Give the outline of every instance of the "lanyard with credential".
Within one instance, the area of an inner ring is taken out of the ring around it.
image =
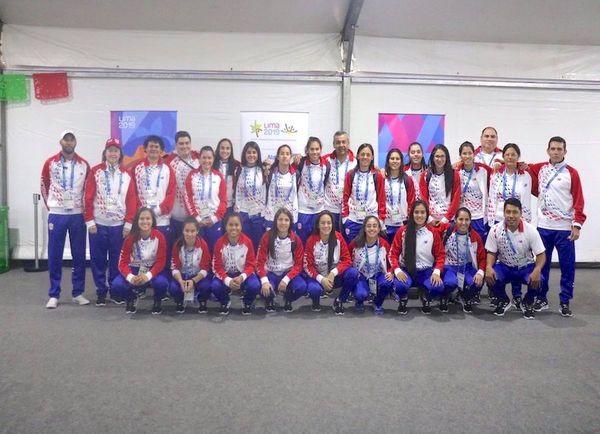
[[[248,198],[250,197],[249,192],[248,171],[252,168],[246,167],[244,169],[244,181],[245,197]],[[252,190],[252,196],[256,196],[257,192],[257,183],[258,167],[257,166],[253,167],[255,169]]]
[[[457,232],[455,235],[455,242],[456,246],[457,258],[458,265],[463,267],[463,271],[464,271],[466,267],[469,254],[469,238],[468,233],[464,235],[465,241],[464,245],[465,245],[464,255],[462,257],[460,254],[460,249],[459,236],[461,236],[462,235]]]
[[[202,186],[200,194],[200,200],[203,201],[205,200],[205,193],[206,189],[205,184],[206,178],[204,174],[201,175],[202,179]],[[212,186],[213,188],[212,178],[213,174],[211,169],[211,171],[208,179],[209,185],[208,200],[211,200],[212,196]]]
[[[345,164],[344,176],[342,179],[341,186],[343,187],[344,182],[348,171],[349,162],[349,158],[347,156]],[[336,178],[337,178],[336,182],[339,188],[340,185],[339,170],[339,159],[338,161],[336,157]]]
[[[104,174],[105,172],[106,184],[106,193],[109,198],[111,195],[111,191],[110,180],[109,171],[105,169]],[[123,172],[120,171],[119,180],[118,196],[122,195],[121,194],[122,182]]]
[[[379,253],[380,247],[379,240],[377,240],[375,244],[376,248],[375,257],[373,267],[373,272],[375,273],[377,272],[378,262]],[[369,258],[368,248],[366,244],[365,243],[364,252],[365,250],[365,255],[367,271],[368,275],[371,275],[371,270]]]
[[[506,226],[506,224],[504,229],[505,231],[505,235],[507,239],[507,241],[511,250],[515,255],[517,254],[517,250],[514,245],[512,240],[509,234],[509,232]]]
[[[145,166],[146,180],[146,191],[150,191],[151,187],[150,182],[150,166]],[[158,165],[160,166],[156,182],[156,190],[158,191],[161,173],[162,173],[163,166],[162,164]]]
[[[463,188],[462,193],[464,195],[468,188],[473,174],[475,170],[474,166],[471,170],[472,171],[467,172],[463,167],[463,171],[464,173],[468,173],[469,175],[465,184]]]
[[[280,196],[279,179],[283,178],[283,175],[281,175],[278,169],[275,172],[275,183],[274,181],[275,187],[275,197],[277,200]],[[290,197],[293,189],[293,183],[294,185],[293,178],[290,186],[285,202],[289,202]],[[289,171],[289,173],[291,178],[291,174]],[[281,194],[281,197],[283,197],[283,194]],[[283,190],[283,187],[280,189]]]
[[[396,203],[400,203],[401,201],[402,194],[402,190],[401,186],[402,182],[399,177],[395,179],[391,178],[390,179],[390,205],[392,209],[394,208]],[[395,182],[398,186],[398,199],[399,200],[395,201],[394,187],[394,184]]]
[[[550,180],[546,183],[545,188],[547,191],[551,184],[560,173],[566,166],[566,164],[564,164],[558,168],[555,173]]]
[[[61,181],[63,191],[66,191],[66,169],[65,160],[63,155],[61,155],[62,178]],[[73,190],[74,184],[75,160],[74,157],[71,161],[70,183],[70,190]]]
[[[187,246],[184,244],[183,248],[184,252],[184,262],[183,266],[184,270],[185,273],[189,273],[190,271],[193,267],[193,263],[195,248],[188,250]],[[191,256],[191,259],[188,255],[188,252]]]
[[[308,174],[307,172],[308,177],[309,189],[311,192],[320,194],[322,192],[323,184],[323,167],[325,166],[319,166],[319,173],[320,171],[319,178],[318,191],[315,191],[314,188],[312,177],[312,168],[316,165],[311,163],[311,164],[308,168]]]
[[[496,155],[496,152],[493,153],[489,161],[489,162],[490,163],[486,162],[485,157],[482,151],[479,155],[480,155],[483,162],[485,164],[490,167],[491,167],[492,164]]]
[[[516,190],[515,192],[516,186],[517,176],[517,172],[515,171],[513,178],[513,182],[511,194],[510,198],[514,198],[516,194]],[[506,185],[507,183],[506,170],[503,175],[503,191],[502,196],[505,201],[507,199],[506,192]]]
[[[363,204],[367,204],[368,200],[369,192],[369,178],[370,172],[365,173],[366,177],[365,178],[365,189],[364,198],[362,202]],[[357,173],[356,180],[356,184],[355,188],[357,200],[359,202],[361,202],[360,197],[360,187],[359,183],[360,181],[360,177],[363,172],[358,171]]]

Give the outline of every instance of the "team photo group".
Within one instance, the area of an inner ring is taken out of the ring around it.
[[[278,147],[274,161],[264,161],[258,143],[247,141],[237,159],[231,139],[221,139],[216,146],[193,149],[191,135],[185,131],[176,132],[174,153],[166,154],[163,138],[151,135],[142,143],[146,157],[124,166],[122,143],[116,138],[106,140],[100,163],[92,167],[75,151],[77,143],[74,131],[66,130],[59,137],[61,151],[47,159],[42,169],[41,188],[48,215],[49,310],[59,307],[64,247],[68,233],[72,258],[72,301],[85,306],[86,245],[88,236],[91,270],[96,291],[96,307],[111,302],[124,305],[127,314],[136,314],[139,299],[153,295],[152,314],[162,314],[165,299],[179,315],[194,307],[201,314],[208,313],[208,301],[217,301],[217,314],[228,315],[233,295],[239,296],[243,316],[252,314],[258,297],[268,314],[280,308],[275,298],[280,294],[284,313],[293,311],[293,303],[303,297],[310,297],[313,311],[320,311],[322,299],[331,298],[332,311],[341,316],[350,302],[356,311],[383,315],[386,298],[397,302],[397,314],[408,314],[409,289],[417,288],[422,314],[430,314],[433,308],[448,313],[450,304],[459,303],[465,313],[472,313],[483,288],[487,288],[491,312],[501,317],[514,306],[526,320],[549,308],[551,295],[561,316],[570,317],[575,277],[575,242],[585,221],[583,192],[578,172],[566,163],[567,143],[561,136],[548,139],[546,162],[524,161],[519,146],[513,142],[499,148],[496,128],[485,127],[478,144],[463,142],[454,163],[446,146],[435,145],[427,162],[422,145],[412,142],[405,155],[396,148],[388,151],[384,167],[376,167],[374,147],[365,142],[352,151],[348,133],[340,130],[333,135],[333,152],[325,155],[320,138],[310,136],[302,155],[294,154],[288,144]],[[550,264],[555,249],[560,267],[560,286],[549,292]],[[537,228],[531,221],[537,213]],[[532,196],[538,197],[533,210]]]

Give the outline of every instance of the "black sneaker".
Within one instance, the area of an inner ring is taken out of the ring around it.
[[[206,301],[199,301],[198,313],[200,314],[204,314],[208,312],[207,303]]]
[[[135,300],[133,299],[129,300],[127,300],[126,305],[126,313],[129,314],[135,314],[137,309],[136,310]]]
[[[111,297],[111,301],[116,304],[119,305],[121,305],[125,303],[125,300],[123,298],[119,297]]]
[[[533,306],[533,310],[537,312],[544,311],[542,310],[546,310],[550,307],[549,306],[547,299],[545,299],[537,298]]]
[[[472,306],[473,302],[474,301],[470,300],[461,299],[461,301],[463,312],[467,313],[471,313],[473,312],[473,308]]]
[[[183,302],[176,304],[175,312],[179,314],[181,314],[185,313],[185,307]]]
[[[520,297],[514,297],[512,302],[514,306],[517,310],[521,310],[524,311],[524,306],[522,306],[522,298]]]
[[[567,303],[560,303],[560,314],[564,317],[570,317],[573,315],[571,310],[570,309],[568,301]]]
[[[479,305],[481,301],[480,295],[481,294],[477,292],[473,297],[472,301],[471,302],[472,304]]]
[[[444,297],[443,296],[440,300],[439,309],[441,312],[447,313],[449,311],[448,304],[448,298]]]
[[[228,304],[222,304],[220,308],[220,315],[228,315],[229,313],[229,309],[230,303],[226,303]]]
[[[320,300],[317,300],[312,302],[311,310],[314,312],[320,312],[321,310]],[[290,312],[291,310],[291,302],[290,304]]]
[[[270,301],[265,303],[265,311],[268,313],[272,313],[276,312],[276,308],[273,300]]]
[[[150,312],[154,315],[158,315],[162,314],[162,306],[161,308],[162,301],[160,300],[155,300],[152,308],[152,312]]]
[[[504,316],[505,312],[509,310],[512,305],[509,301],[498,301],[497,306],[493,313],[497,316]]]
[[[287,313],[292,312],[292,302],[288,300],[286,300],[284,306],[283,310]],[[319,309],[320,311],[320,307],[319,305]],[[314,308],[314,303],[313,306]]]
[[[336,298],[333,303],[332,307],[336,315],[344,315],[344,307],[342,302],[337,298]]]
[[[408,300],[409,299],[401,299],[399,300],[398,311],[397,309],[398,314],[402,315],[406,315],[408,312],[407,306]]]
[[[167,301],[171,298],[167,295],[166,295],[160,300],[163,301]]]
[[[246,316],[252,314],[252,306],[248,304],[244,304],[242,308],[242,315]]]
[[[366,301],[367,304],[372,305],[374,303],[375,295],[374,293],[370,292]]]
[[[106,304],[106,295],[99,295],[97,298],[95,305],[99,307],[101,306],[105,306]]]
[[[535,319],[535,313],[533,307],[534,306],[523,304],[523,317],[528,320],[532,320]]]
[[[421,309],[422,313],[427,315],[431,314],[432,310],[430,301],[428,300],[422,300],[422,307]]]
[[[498,307],[499,299],[493,296],[492,295],[489,299],[490,304],[490,308],[492,308],[494,309]]]

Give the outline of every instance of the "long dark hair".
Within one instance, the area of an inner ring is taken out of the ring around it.
[[[440,150],[444,153],[446,157],[446,161],[443,169],[444,173],[446,194],[448,195],[452,192],[454,184],[454,170],[452,166],[449,152],[446,146],[442,144],[437,144],[433,149],[430,155],[430,162],[429,162],[431,173],[435,173],[435,169],[434,156],[437,151]]]
[[[334,219],[333,215],[330,211],[324,210],[318,214],[314,224],[313,230],[313,234],[320,236],[319,225],[320,220],[325,216],[329,216],[331,220],[332,224],[332,230],[329,235],[328,242],[328,257],[327,261],[328,269],[329,272],[332,268],[335,249],[337,245],[337,238],[334,223]]]
[[[362,226],[357,236],[355,237],[354,242],[356,247],[364,247],[366,243],[367,236],[366,235],[366,225],[369,220],[374,219],[377,221],[379,228],[379,232],[378,236],[381,236],[382,229],[380,221],[377,216],[371,215],[365,218]]]
[[[282,207],[277,210],[274,216],[273,222],[273,226],[269,232],[268,248],[269,254],[275,260],[275,240],[278,238],[277,220],[281,214],[285,214],[289,219],[290,222],[287,235],[291,237],[292,232],[293,218],[291,212],[286,208]]]
[[[234,157],[233,145],[230,139],[227,138],[223,138],[218,142],[215,153],[215,158],[213,164],[213,169],[219,170],[221,161],[220,156],[221,144],[224,142],[229,142],[231,149],[231,153],[228,159],[227,158],[228,167],[226,175],[233,176],[236,168],[236,161]]]
[[[400,159],[399,178],[399,179],[403,181],[405,177],[404,168],[404,158],[402,152],[398,149],[392,149],[388,151],[386,158],[385,165],[385,169],[386,177],[391,178],[391,170],[389,161],[391,156],[391,155],[395,153],[399,155]]]
[[[409,215],[405,233],[404,246],[403,252],[405,265],[408,271],[413,278],[416,276],[416,234],[417,230],[414,218],[414,211],[417,206],[423,206],[426,211],[426,223],[429,217],[429,208],[426,202],[420,200],[416,200],[412,207]]]
[[[409,145],[407,154],[408,156],[408,164],[412,166],[412,163],[410,159],[410,151],[411,147],[416,146],[420,148],[422,155],[421,161],[420,166],[421,164],[421,169],[425,169],[427,168],[427,164],[425,158],[423,147],[419,142],[413,142]]]
[[[184,229],[187,224],[194,224],[196,228],[197,232],[197,238],[201,238],[200,232],[199,229],[199,225],[196,219],[192,216],[187,216],[183,222],[182,227],[182,231],[177,240],[177,242],[180,247],[185,245]]]
[[[146,211],[150,212],[152,219],[152,229],[157,227],[156,217],[152,209],[147,207],[140,207],[137,211],[134,217],[130,233],[134,238],[134,242],[137,242],[141,237],[140,233],[139,220],[141,213]]]
[[[371,171],[374,167],[374,156],[375,158],[374,150],[372,145],[368,143],[364,143],[359,146],[357,150],[356,155],[357,159],[360,154],[360,153],[364,148],[368,148],[371,152],[372,156],[372,159],[369,167],[369,171]],[[360,170],[360,163],[357,163],[356,170]]]
[[[248,141],[244,146],[242,151],[241,164],[242,167],[248,167],[248,163],[247,161],[246,154],[249,149],[254,149],[257,153],[257,160],[255,165],[256,169],[261,171],[262,175],[262,184],[265,184],[265,179],[263,167],[260,147],[257,143],[253,141]]]

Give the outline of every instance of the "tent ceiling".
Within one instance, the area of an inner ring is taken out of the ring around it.
[[[262,0],[258,1],[220,0],[106,0],[93,2],[77,0],[0,0],[0,17],[4,23],[26,25],[112,29],[210,32],[297,33],[341,33],[350,0]],[[596,0],[504,0],[500,2],[491,0],[417,1],[365,0],[358,22],[357,35],[399,38],[487,42],[563,44],[576,45],[600,45],[600,34],[597,30],[597,23],[600,16],[600,1]]]

